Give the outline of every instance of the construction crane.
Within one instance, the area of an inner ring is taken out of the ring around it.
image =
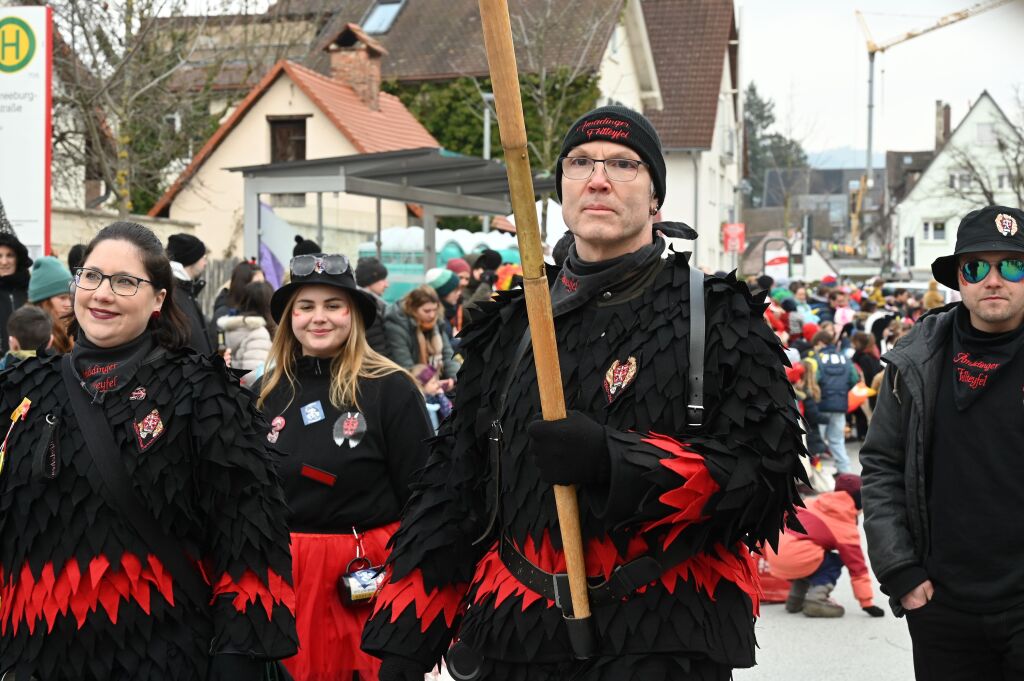
[[[894,46],[939,29],[959,22],[965,19],[1010,3],[1015,0],[989,0],[977,4],[967,9],[951,13],[941,17],[933,24],[924,28],[909,31],[878,44],[873,39],[863,14],[859,9],[855,13],[866,39],[869,59],[867,149],[865,171],[861,178],[859,187],[853,202],[851,213],[851,240],[854,246],[858,244],[860,236],[860,222],[863,203],[868,184],[872,175],[874,87],[874,71],[876,54],[881,53]]]

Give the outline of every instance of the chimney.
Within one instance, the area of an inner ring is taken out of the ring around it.
[[[951,116],[950,105],[939,100],[936,100],[935,107],[935,150],[938,151],[945,143],[949,139],[951,132]]]
[[[326,48],[330,58],[331,77],[347,84],[354,90],[367,107],[374,111],[379,110],[379,99],[381,80],[381,57],[387,54],[386,49],[377,41],[367,35],[358,25],[349,23]]]

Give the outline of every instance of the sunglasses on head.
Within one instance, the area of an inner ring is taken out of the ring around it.
[[[302,255],[294,257],[290,262],[290,269],[293,277],[298,276],[307,276],[315,273],[325,273],[331,275],[340,275],[348,271],[350,267],[349,261],[345,255],[337,254],[329,255]]]
[[[985,260],[977,259],[964,262],[960,267],[960,272],[966,283],[975,284],[982,282],[991,271],[993,264]],[[1009,258],[1000,261],[996,264],[999,274],[1004,280],[1015,283],[1024,279],[1024,259],[1016,258]]]

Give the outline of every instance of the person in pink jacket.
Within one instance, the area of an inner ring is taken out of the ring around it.
[[[883,617],[884,611],[873,604],[872,582],[861,545],[857,519],[861,509],[861,479],[857,475],[845,473],[836,476],[835,491],[819,495],[806,501],[806,508],[797,509],[797,516],[805,532],[787,531],[780,536],[777,553],[766,547],[765,557],[774,576],[794,581],[785,607],[789,613],[802,612],[809,617],[842,617],[845,609],[829,597],[844,566],[849,570],[854,593],[863,611],[873,617]]]

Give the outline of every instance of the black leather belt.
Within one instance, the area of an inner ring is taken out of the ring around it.
[[[554,602],[569,617],[573,617],[567,573],[549,573],[537,567],[519,551],[508,536],[503,534],[498,551],[501,561],[513,576],[526,587]],[[637,589],[658,579],[664,570],[662,564],[652,556],[646,555],[615,568],[608,579],[588,586],[589,603],[595,608],[621,601],[634,593]]]

